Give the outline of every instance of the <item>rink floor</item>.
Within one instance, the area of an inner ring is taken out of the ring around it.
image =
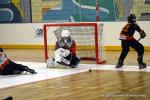
[[[85,72],[90,70],[88,69],[97,70],[102,70],[119,71],[133,71],[140,72],[138,71],[146,72],[150,72],[150,66],[147,66],[147,68],[142,70],[140,70],[139,71],[138,66],[131,66],[127,65],[123,66],[124,67],[120,69],[116,69],[115,66],[116,65],[104,65],[88,64],[79,64],[79,66],[78,67],[73,69],[71,68],[67,68],[63,69],[59,68],[46,68],[46,64],[45,63],[31,62],[16,62],[19,63],[29,66],[31,68],[35,69],[37,73],[38,74],[33,74],[33,75],[28,73],[24,73],[20,75],[15,75],[1,76],[0,74],[0,81],[1,79],[0,85],[0,89],[2,89],[14,86],[28,83],[35,82],[39,81],[44,80],[60,77],[69,75]]]

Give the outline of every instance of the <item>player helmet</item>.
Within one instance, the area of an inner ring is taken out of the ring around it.
[[[71,34],[69,30],[62,30],[61,37],[61,38],[65,44],[67,43],[71,43],[72,39],[71,40],[70,34]]]
[[[136,22],[136,15],[134,14],[129,14],[127,18],[129,23],[132,23]]]
[[[64,37],[70,37],[70,33],[71,34],[68,30],[62,30],[62,32],[61,36]]]

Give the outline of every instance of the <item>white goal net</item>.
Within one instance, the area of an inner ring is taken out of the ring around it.
[[[71,33],[71,38],[76,41],[77,48],[76,52],[78,57],[79,56],[82,62],[82,60],[94,61],[98,64],[100,63],[104,63],[105,62],[104,57],[103,39],[103,24],[95,23],[55,23],[53,24],[45,24],[44,27],[44,38],[45,60],[47,60],[49,58],[54,58],[54,54],[55,44],[58,39],[61,35],[62,30],[69,30]]]

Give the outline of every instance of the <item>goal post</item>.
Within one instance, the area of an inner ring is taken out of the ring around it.
[[[58,23],[44,24],[43,28],[44,32],[44,46],[45,56],[45,60],[46,62],[48,58],[54,58],[54,54],[55,44],[58,39],[59,38],[60,38],[62,30],[66,29],[70,31],[71,33],[71,38],[76,41],[77,49],[77,56],[79,56],[81,60],[87,60],[91,61],[91,60],[95,61],[96,64],[105,63],[104,57],[103,40],[102,41],[103,35],[103,25],[99,23],[95,22],[92,23],[88,22],[69,22],[67,23]]]

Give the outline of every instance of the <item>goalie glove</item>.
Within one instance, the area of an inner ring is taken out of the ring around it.
[[[141,38],[145,38],[146,36],[146,32],[145,34],[144,30],[141,30],[140,32],[140,36]]]
[[[69,56],[70,52],[69,50],[65,49],[64,54],[63,52],[63,57],[65,57]]]
[[[58,55],[61,57],[67,57],[70,53],[70,51],[66,49],[60,48],[55,51],[55,56],[59,56]]]
[[[63,49],[60,54],[61,57],[65,57],[69,56],[70,52],[68,49]]]

